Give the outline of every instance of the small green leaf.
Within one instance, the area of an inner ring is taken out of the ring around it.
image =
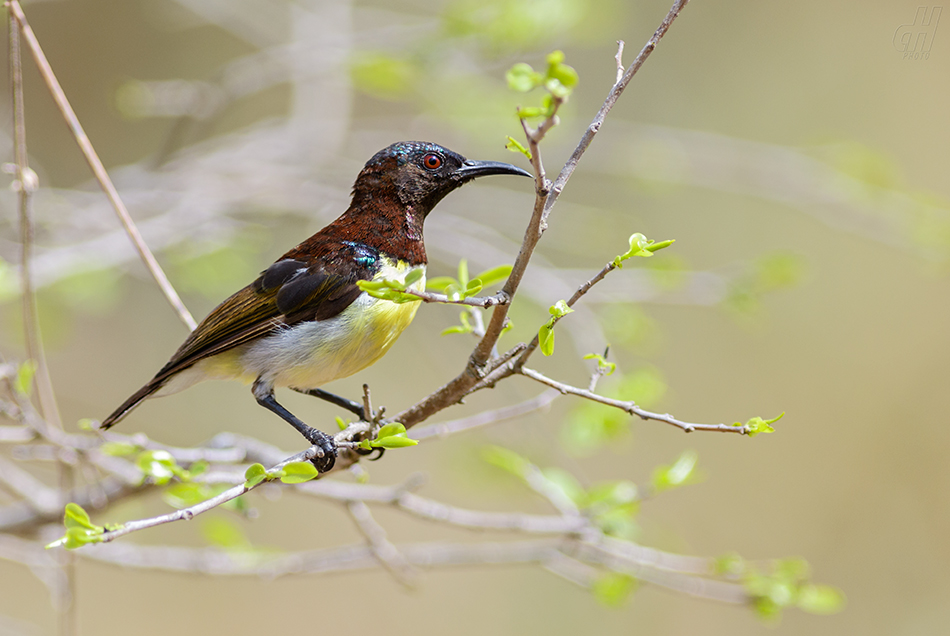
[[[310,462],[293,462],[284,466],[282,470],[281,482],[289,484],[302,483],[314,479],[318,474],[316,467]]]
[[[380,428],[377,434],[377,439],[380,439],[394,435],[401,434],[405,434],[406,432],[405,426],[399,422],[393,422],[385,425]]]
[[[568,306],[564,300],[559,300],[556,304],[549,307],[549,313],[556,318],[560,318],[570,313],[574,313],[574,310]]]
[[[405,433],[402,433],[375,440],[370,443],[372,448],[380,447],[386,449],[392,449],[418,445],[418,441],[406,437]]]
[[[554,351],[554,332],[550,323],[544,323],[539,329],[539,346],[544,356],[551,356]]]
[[[338,415],[335,419],[336,423],[338,427],[341,431],[346,429],[348,425],[349,424],[340,417]]]
[[[518,117],[522,119],[528,119],[546,116],[546,110],[538,107],[519,107],[516,112]]]
[[[19,365],[14,380],[13,385],[16,392],[21,395],[27,397],[32,393],[33,381],[37,368],[36,363],[32,360],[26,360]]]
[[[267,470],[261,463],[255,463],[248,468],[245,473],[245,489],[250,489],[256,486],[262,482],[267,478]]]
[[[514,65],[506,72],[506,80],[510,89],[519,92],[528,92],[537,86],[543,79],[542,75],[534,70],[529,64],[521,62]]]
[[[140,447],[126,442],[104,442],[99,448],[100,452],[112,456],[127,456],[139,452]]]
[[[565,58],[565,54],[560,50],[555,50],[550,53],[546,58],[549,67],[557,66],[563,62]]]
[[[508,278],[512,270],[512,265],[501,265],[482,272],[477,275],[476,278],[482,281],[483,287],[489,287]]]
[[[657,467],[654,471],[650,482],[657,493],[695,481],[694,476],[694,470],[698,457],[697,452],[690,450],[683,452],[673,465],[667,466],[663,466]]]
[[[409,271],[405,277],[404,282],[405,287],[407,288],[420,280],[424,275],[424,271],[420,268],[416,268]]]
[[[79,430],[86,431],[93,431],[98,427],[98,423],[94,420],[90,418],[82,418],[78,420],[76,425]]]
[[[469,281],[469,272],[468,268],[467,259],[461,259],[459,262],[457,274],[458,274],[458,280],[461,288],[467,288]]]
[[[149,450],[140,453],[136,461],[137,466],[144,476],[150,479],[155,483],[159,485],[167,484],[174,476],[181,476],[184,472],[171,454],[163,450]]]
[[[529,161],[532,159],[532,155],[530,151],[522,144],[514,138],[510,136],[507,136],[507,142],[505,147],[509,150],[515,152],[519,152],[525,156]]]
[[[462,299],[462,294],[461,285],[456,282],[454,282],[447,286],[443,292],[449,300],[457,301]]]
[[[489,463],[505,470],[519,477],[523,478],[531,468],[532,464],[525,458],[512,450],[502,447],[494,446],[489,446],[484,449],[482,454],[485,461]]]
[[[162,499],[170,506],[177,509],[187,508],[198,504],[213,496],[212,491],[206,484],[186,483],[176,483],[165,489],[162,493]]]
[[[584,356],[583,359],[593,359],[597,361],[599,371],[600,370],[604,370],[605,374],[609,376],[609,375],[613,374],[616,369],[616,364],[612,362],[607,361],[604,355],[592,353]]]
[[[824,615],[836,613],[843,609],[846,599],[841,591],[831,586],[811,584],[806,584],[799,589],[797,606],[804,611],[814,614],[820,614]]]
[[[593,583],[592,590],[595,597],[602,603],[610,607],[619,607],[625,603],[636,589],[637,585],[637,580],[630,575],[614,572],[609,572],[600,577]]]
[[[722,576],[738,576],[744,573],[746,568],[745,560],[737,553],[731,552],[715,558],[713,561],[713,573]]]
[[[84,528],[90,530],[97,530],[101,532],[103,528],[92,524],[91,520],[87,512],[80,506],[74,503],[68,503],[65,508],[64,519],[65,528]]]
[[[463,294],[465,298],[467,298],[476,295],[483,287],[482,281],[477,278],[470,280]]]
[[[748,436],[753,437],[761,433],[771,433],[775,430],[771,425],[783,417],[785,413],[783,412],[778,416],[769,420],[765,420],[760,417],[753,417],[744,424],[749,429]],[[736,427],[740,427],[744,425],[740,422],[736,422],[732,425]]]
[[[427,279],[426,286],[426,291],[440,292],[444,292],[445,288],[453,284],[457,284],[457,282],[454,278],[446,276],[441,276]]]

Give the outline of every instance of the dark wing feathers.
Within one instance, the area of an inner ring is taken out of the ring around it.
[[[276,330],[305,321],[330,319],[345,310],[361,293],[356,281],[372,279],[380,264],[360,257],[360,252],[344,244],[341,250],[335,250],[335,258],[319,258],[310,265],[299,259],[286,258],[276,262],[263,272],[259,278],[224,301],[201,322],[150,384],[160,385],[168,378],[201,360],[266,335]]]

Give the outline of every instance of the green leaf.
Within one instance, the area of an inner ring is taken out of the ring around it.
[[[593,359],[597,361],[598,369],[605,370],[605,374],[609,376],[609,375],[613,374],[616,369],[616,364],[612,362],[607,361],[604,355],[592,353],[584,356],[583,359]]]
[[[32,360],[26,360],[19,365],[14,380],[13,385],[16,392],[23,396],[29,396],[32,391],[34,377],[37,369],[36,363]]]
[[[256,486],[262,482],[267,478],[267,470],[261,463],[255,463],[248,468],[245,473],[245,489],[250,489]]]
[[[444,292],[445,288],[453,284],[457,284],[457,282],[454,278],[446,276],[441,276],[427,279],[426,286],[426,291],[440,292]]]
[[[538,107],[519,107],[516,112],[518,117],[522,119],[528,119],[546,116],[546,110]]]
[[[158,485],[162,485],[167,484],[174,476],[180,476],[184,473],[183,469],[179,466],[171,454],[163,450],[149,450],[140,453],[136,461],[137,466],[144,476],[150,479]]]
[[[409,287],[420,280],[424,275],[424,271],[420,268],[414,268],[407,273],[404,280],[404,284],[407,289]]]
[[[483,287],[487,288],[499,282],[506,280],[512,271],[512,265],[501,265],[484,271],[478,274],[476,278],[482,281]]]
[[[745,560],[737,553],[731,552],[715,558],[713,562],[713,573],[722,576],[738,576],[744,573],[746,568]]]
[[[82,507],[75,503],[68,503],[65,508],[64,519],[65,528],[84,528],[90,530],[104,531],[102,527],[92,524],[91,520],[88,514]]]
[[[652,486],[657,493],[687,484],[695,481],[694,470],[698,457],[696,451],[688,450],[683,452],[673,465],[657,467],[654,471],[651,480]]]
[[[318,474],[316,467],[310,462],[293,462],[284,466],[282,470],[281,482],[288,484],[302,483],[314,479]]]
[[[636,484],[625,480],[604,482],[596,485],[589,490],[587,494],[588,506],[602,505],[611,506],[615,506],[634,502],[638,500],[638,490]]]
[[[507,136],[507,142],[505,147],[510,150],[514,152],[521,152],[530,162],[532,159],[532,155],[530,151],[522,144],[514,138],[510,136]]]
[[[126,442],[105,442],[99,447],[99,451],[107,455],[120,457],[134,454],[140,451],[140,447]]]
[[[841,591],[831,586],[811,584],[806,584],[799,589],[797,606],[804,611],[814,614],[826,615],[836,613],[843,609],[846,599]]]
[[[338,427],[341,431],[346,429],[348,425],[349,424],[340,417],[338,415],[335,419],[336,422]]]
[[[443,292],[449,300],[456,301],[461,300],[462,296],[461,285],[456,282],[454,282],[447,286]]]
[[[550,323],[544,323],[539,329],[539,346],[544,356],[551,356],[554,351],[554,332]]]
[[[595,597],[602,603],[610,607],[618,607],[624,604],[636,589],[637,585],[637,580],[630,575],[614,572],[609,572],[600,577],[593,583],[592,590]]]
[[[465,298],[467,298],[476,295],[483,287],[482,281],[477,278],[470,280],[463,294]]]
[[[531,462],[512,450],[503,447],[493,446],[489,446],[484,449],[482,454],[485,461],[517,476],[523,479],[532,466]]]
[[[570,313],[574,313],[574,310],[568,306],[564,300],[559,300],[556,304],[549,307],[549,312],[552,316],[556,318],[560,318]]]
[[[408,438],[404,433],[402,434],[393,435],[370,442],[371,446],[375,448],[380,447],[386,449],[392,449],[418,445],[418,441]]]
[[[377,439],[380,439],[394,435],[405,434],[406,432],[405,426],[399,422],[393,422],[385,425],[380,428],[377,434]]]
[[[744,424],[749,430],[748,436],[753,437],[761,433],[773,433],[775,429],[771,425],[783,417],[785,413],[783,412],[778,416],[769,420],[765,420],[760,417],[753,417]],[[739,422],[736,422],[732,425],[736,427],[740,427],[744,425]]]
[[[506,72],[506,80],[510,89],[519,92],[527,92],[531,90],[541,83],[543,76],[532,68],[529,64],[521,62],[514,65]]]
[[[162,493],[162,499],[170,506],[177,509],[187,508],[198,504],[214,496],[212,489],[205,484],[187,483],[176,483],[165,489]]]
[[[468,268],[467,259],[460,259],[458,267],[458,280],[461,288],[467,288],[469,281],[469,272]]]
[[[547,74],[549,78],[557,80],[568,92],[578,83],[579,77],[575,69],[570,66],[561,63],[563,57],[555,64],[551,64],[549,59],[549,66]]]

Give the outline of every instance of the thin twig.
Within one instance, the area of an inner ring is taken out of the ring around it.
[[[503,290],[491,296],[483,297],[472,296],[464,298],[456,299],[451,298],[444,294],[432,292],[415,290],[408,287],[403,293],[414,296],[427,303],[455,304],[473,307],[489,308],[489,307],[508,304],[511,299]]]
[[[366,539],[369,547],[382,566],[404,587],[411,589],[415,586],[415,581],[418,575],[413,567],[393,544],[388,540],[386,531],[373,517],[369,508],[364,502],[352,501],[347,504],[347,509],[360,531]]]
[[[32,277],[32,254],[34,242],[33,196],[38,187],[38,177],[28,164],[28,159],[19,30],[14,19],[9,17],[10,72],[14,118],[15,184],[18,200],[21,252],[20,275],[22,298],[23,323],[27,357],[37,366],[34,381],[37,388],[40,410],[44,418],[53,425],[61,428],[61,421],[49,372],[40,330],[35,290]]]
[[[197,324],[173,287],[152,253],[142,238],[129,213],[67,99],[34,33],[28,23],[18,0],[8,0],[7,5],[11,14],[19,25],[23,37],[30,49],[39,70],[56,104],[73,135],[93,173],[113,207],[136,250],[168,301],[181,320],[190,330],[194,330]]]
[[[582,397],[605,405],[614,407],[645,420],[653,420],[663,422],[679,428],[688,433],[695,431],[708,431],[740,434],[746,435],[751,431],[747,425],[737,426],[722,424],[706,424],[690,423],[679,420],[668,414],[655,413],[641,408],[635,402],[619,400],[605,397],[587,390],[562,383],[547,377],[540,373],[529,368],[523,367],[518,371],[523,375],[541,383],[556,389],[562,393]]]

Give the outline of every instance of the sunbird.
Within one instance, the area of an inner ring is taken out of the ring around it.
[[[102,422],[102,429],[110,428],[146,399],[176,393],[206,379],[236,379],[250,384],[256,401],[288,422],[319,450],[315,464],[322,473],[332,468],[338,451],[331,436],[304,423],[275,400],[274,388],[283,387],[322,398],[358,412],[357,404],[319,389],[326,383],[355,374],[380,359],[411,322],[420,303],[412,302],[399,304],[373,297],[358,288],[357,281],[403,279],[416,268],[424,274],[409,288],[424,291],[427,260],[422,230],[426,217],[447,194],[477,177],[505,174],[532,177],[528,171],[503,162],[470,160],[433,142],[404,141],[381,150],[367,162],[354,183],[350,205],[340,217],[283,255],[254,281],[222,302],[199,324],[160,371]]]

